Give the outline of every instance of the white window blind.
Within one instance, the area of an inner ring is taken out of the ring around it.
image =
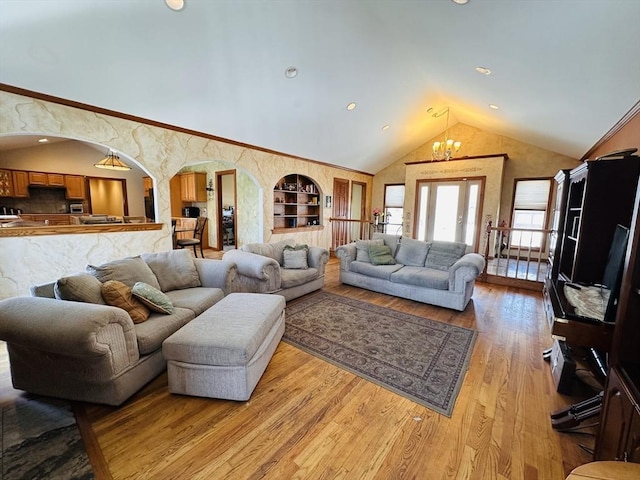
[[[547,179],[543,180],[517,180],[514,203],[514,210],[539,210],[546,211],[547,207],[551,185],[551,181]]]
[[[385,207],[403,207],[404,201],[405,189],[405,185],[388,185],[385,189]]]

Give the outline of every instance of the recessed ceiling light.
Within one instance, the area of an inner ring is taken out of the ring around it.
[[[178,11],[183,9],[185,5],[185,0],[165,0],[165,4],[171,9],[175,11]]]
[[[497,105],[493,104],[489,104],[489,108],[496,110],[499,110],[500,107]]]
[[[46,138],[41,138],[37,141],[40,143],[47,143],[48,141],[48,139]]]
[[[468,0],[451,0],[455,3],[461,5],[467,4],[470,1]]]
[[[296,77],[298,73],[298,69],[296,67],[292,66],[290,67],[288,67],[285,71],[285,76],[288,78],[292,78]]]
[[[350,111],[354,110],[356,107],[357,106],[355,102],[352,102],[348,104],[346,108]]]
[[[476,67],[475,70],[477,72],[485,75],[489,75],[491,74],[491,70],[489,68],[483,67]]]
[[[391,127],[388,125],[384,125],[382,128],[383,131],[385,131],[389,129]]]

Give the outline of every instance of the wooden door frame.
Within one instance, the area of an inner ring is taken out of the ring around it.
[[[217,228],[216,237],[216,250],[223,250],[224,244],[224,231],[222,211],[223,207],[222,202],[222,177],[228,175],[233,175],[234,195],[234,217],[233,230],[234,246],[237,246],[237,223],[238,219],[237,196],[237,184],[236,169],[229,169],[231,170],[216,171],[215,174],[216,196],[216,212],[217,220],[216,224]]]

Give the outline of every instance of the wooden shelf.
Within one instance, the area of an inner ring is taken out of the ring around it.
[[[274,197],[273,233],[288,232],[316,227],[321,225],[320,193],[316,183],[305,175],[291,174],[280,179],[273,191]]]

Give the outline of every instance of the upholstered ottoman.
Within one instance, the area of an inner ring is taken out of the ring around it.
[[[166,339],[162,347],[167,366],[169,391],[173,393],[241,401],[248,400],[266,368],[284,332],[285,326],[284,315],[285,299],[279,295],[244,293],[231,293]]]

